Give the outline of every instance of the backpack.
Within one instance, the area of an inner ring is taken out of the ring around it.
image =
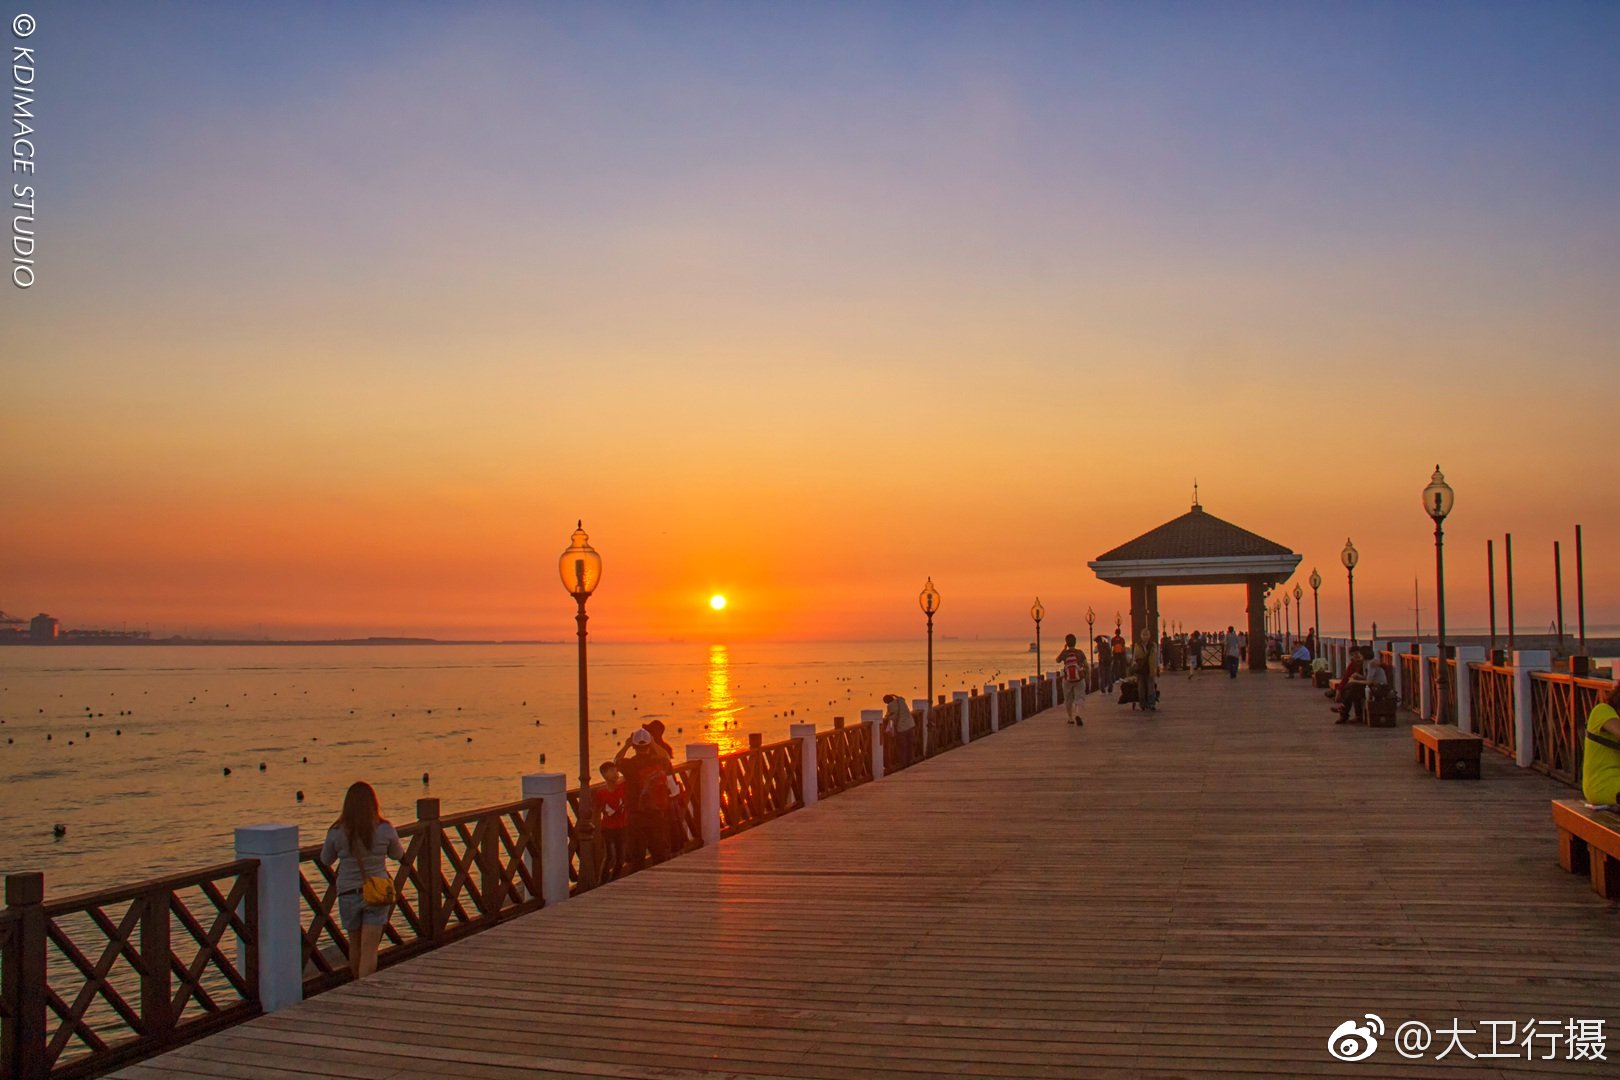
[[[1077,654],[1071,652],[1065,660],[1064,671],[1064,679],[1069,682],[1080,682],[1083,678],[1082,662]]]

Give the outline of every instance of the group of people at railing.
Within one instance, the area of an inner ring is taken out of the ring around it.
[[[664,861],[685,846],[685,832],[677,803],[682,790],[675,771],[673,750],[664,738],[665,725],[656,718],[629,734],[613,759],[598,766],[605,786],[593,789],[603,843],[599,881],[614,880],[626,872]]]

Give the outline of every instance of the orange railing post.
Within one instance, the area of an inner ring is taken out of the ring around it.
[[[444,928],[444,914],[442,910],[442,876],[441,867],[442,833],[440,822],[440,801],[436,798],[423,798],[416,801],[417,820],[424,825],[422,843],[415,870],[417,878],[419,914],[426,932],[423,936],[430,940],[437,940]]]

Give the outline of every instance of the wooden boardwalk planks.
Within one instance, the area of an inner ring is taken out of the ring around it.
[[[1547,801],[1570,791],[1488,752],[1479,784],[1438,784],[1411,764],[1410,730],[1335,726],[1319,692],[1275,676],[1166,678],[1163,710],[1153,718],[1092,699],[1085,729],[1066,727],[1059,710],[634,877],[117,1073],[126,1077],[693,1077],[1379,1075],[1470,1076],[1614,1074],[1613,1063],[1447,1058],[1404,1061],[1386,1040],[1370,1060],[1345,1064],[1327,1055],[1328,1032],[1368,1011],[1399,1022],[1603,1019],[1611,1037],[1619,1020],[1620,933],[1614,908],[1559,868]],[[1488,1032],[1467,1043],[1475,1053],[1491,1049]]]

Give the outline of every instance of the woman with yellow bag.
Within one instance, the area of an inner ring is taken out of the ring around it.
[[[386,858],[401,859],[405,852],[394,826],[381,817],[377,795],[369,784],[357,781],[348,788],[340,817],[330,828],[321,851],[321,861],[329,866],[340,859],[337,877],[340,923],[349,937],[350,970],[356,980],[375,973],[380,936],[390,917],[396,899],[393,879],[387,870]]]

